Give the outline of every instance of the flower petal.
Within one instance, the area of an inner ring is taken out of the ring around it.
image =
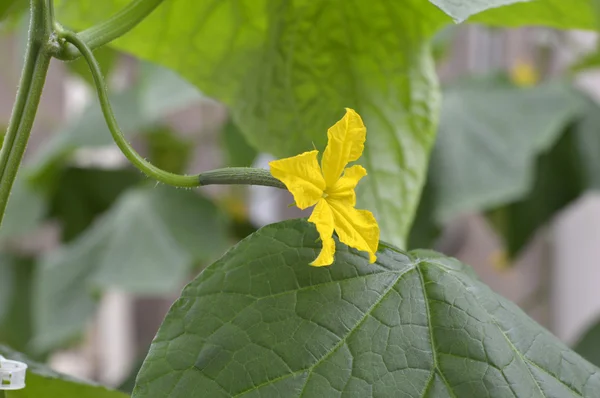
[[[332,237],[334,229],[334,220],[332,211],[328,203],[324,199],[320,199],[315,207],[313,212],[308,221],[315,224],[323,245],[321,252],[318,256],[310,265],[315,266],[325,266],[333,264],[335,249],[335,243]]]
[[[351,247],[368,252],[371,263],[375,262],[376,258],[375,252],[377,251],[380,231],[376,220],[372,213],[366,210],[359,210],[341,201],[327,198],[333,214],[335,229],[339,237],[340,241]]]
[[[364,144],[366,137],[366,128],[360,116],[352,109],[346,108],[346,113],[343,118],[334,125],[328,131],[328,143],[323,155],[323,158],[321,163],[324,177],[328,187],[332,186],[339,179],[342,172],[348,163],[357,160],[361,155],[364,149]]]
[[[314,150],[293,157],[272,161],[269,164],[273,176],[284,183],[293,196],[297,207],[304,209],[314,205],[322,197],[325,187],[325,181],[321,172],[317,159],[318,150]]]
[[[343,202],[353,207],[356,205],[356,195],[354,190],[361,178],[367,175],[367,171],[360,165],[355,165],[344,170],[344,174],[331,188],[327,188],[326,192],[329,197]]]

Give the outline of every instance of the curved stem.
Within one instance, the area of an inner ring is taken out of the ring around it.
[[[31,15],[27,46],[26,59],[21,77],[16,101],[11,116],[5,138],[0,151],[0,224],[7,205],[11,190],[24,154],[33,124],[43,89],[51,58],[47,51],[52,15],[52,6],[50,0],[31,0]]]
[[[74,45],[86,60],[91,71],[97,90],[99,100],[106,122],[116,144],[130,162],[148,176],[164,183],[179,187],[191,187],[214,184],[237,184],[260,185],[285,188],[283,184],[272,176],[267,170],[248,168],[234,168],[214,170],[205,173],[194,175],[182,175],[171,173],[154,166],[137,153],[127,141],[119,127],[110,104],[105,82],[99,65],[91,50],[84,41],[73,32],[61,31],[60,36],[70,43]]]
[[[188,176],[171,173],[163,170],[153,165],[147,161],[133,149],[124,136],[119,127],[110,104],[105,82],[100,67],[91,50],[84,41],[79,38],[78,35],[72,32],[64,32],[62,35],[66,41],[74,45],[80,52],[87,62],[92,74],[103,114],[115,142],[128,160],[147,175],[161,182],[180,187],[194,187],[200,185],[199,176]]]
[[[161,4],[165,0],[133,0],[124,8],[107,20],[90,28],[78,33],[79,38],[91,49],[93,50],[112,41],[128,32],[141,22]],[[63,60],[73,60],[82,55],[75,46],[65,46],[61,51],[54,55],[57,58]]]

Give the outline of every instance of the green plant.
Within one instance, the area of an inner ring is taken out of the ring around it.
[[[95,305],[94,295],[111,285],[140,294],[173,291],[193,267],[212,262],[226,242],[226,224],[213,203],[186,190],[148,185],[126,170],[103,172],[65,167],[64,157],[80,142],[102,145],[108,136],[92,127],[106,121],[115,143],[136,168],[165,185],[188,188],[212,184],[285,186],[266,170],[246,167],[258,149],[282,157],[324,147],[326,131],[347,105],[362,114],[369,131],[362,162],[369,174],[357,193],[358,206],[374,211],[382,232],[377,264],[338,241],[334,265],[319,269],[308,266],[322,246],[314,226],[302,220],[280,222],[254,232],[202,272],[182,293],[165,319],[137,377],[133,397],[238,396],[309,396],[538,397],[596,396],[600,390],[600,371],[480,282],[467,266],[429,251],[404,251],[426,176],[430,151],[435,143],[440,93],[431,48],[432,35],[455,19],[500,26],[545,25],[560,28],[594,29],[596,24],[591,2],[554,0],[524,1],[377,0],[372,2],[253,0],[197,1],[154,0],[56,1],[31,0],[27,53],[15,105],[0,154],[0,221],[5,212],[13,186],[28,222],[10,222],[10,207],[3,228],[19,236],[48,212],[64,222],[62,249],[40,259],[33,278],[21,278],[20,259],[6,256],[1,281],[19,280],[27,286],[18,292],[34,291],[31,326],[24,320],[25,335],[1,338],[40,356],[76,337]],[[535,186],[522,171],[539,161],[539,175],[554,176],[552,158],[571,165],[571,152],[558,150],[590,139],[584,127],[596,108],[565,85],[551,84],[524,91],[496,80],[447,88],[440,137],[434,154],[423,214],[433,217],[431,229],[464,210],[494,210],[490,217],[503,232],[522,220],[519,210],[555,187],[540,178]],[[100,65],[93,51],[107,45],[170,68],[231,108],[226,139],[244,142],[230,151],[237,166],[184,176],[180,159],[186,159],[186,146],[172,137],[167,130],[148,132],[152,163],[134,151],[123,132],[149,127],[150,112],[138,103],[137,87],[110,98]],[[69,62],[81,56],[89,66],[103,115],[93,108],[84,116],[85,128],[76,125],[48,145],[15,183],[52,57]],[[466,146],[497,139],[519,160],[511,184],[478,185],[467,180],[477,158],[464,163],[466,169],[454,170],[448,156],[468,157],[477,153]],[[522,114],[515,126],[531,126],[540,136],[525,141],[522,134],[492,135],[519,131],[501,124],[489,134],[450,125],[486,115],[476,109],[488,92],[495,111],[518,115],[522,105],[533,102],[544,111]],[[119,392],[73,383],[35,367],[31,390],[8,392],[6,396],[122,396]],[[523,236],[506,231],[511,252],[518,252],[534,228],[584,190],[586,177],[571,184],[528,223]],[[583,152],[565,172],[595,176],[595,157]],[[23,312],[11,307],[24,301],[0,297],[0,315]],[[21,9],[19,0],[0,7],[0,16]],[[559,139],[575,122],[578,139]],[[63,191],[83,182],[86,186],[69,195]],[[8,348],[0,347],[3,356],[19,356]],[[110,102],[122,104],[114,109],[125,113],[116,117]],[[144,241],[160,242],[146,252]],[[77,33],[70,29],[93,26]]]

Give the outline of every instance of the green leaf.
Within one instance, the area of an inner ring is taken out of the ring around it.
[[[523,1],[524,0],[465,0],[461,1],[451,0],[428,0],[437,6],[458,22],[462,22],[471,16],[485,10],[509,5]]]
[[[185,172],[192,156],[194,147],[193,142],[179,136],[174,132],[167,128],[156,128],[145,132],[145,137],[148,148],[149,156],[151,163],[157,167],[170,172],[180,174]]]
[[[0,341],[22,351],[27,350],[27,346],[32,335],[31,315],[31,295],[32,276],[34,269],[34,264],[32,260],[9,255],[4,253],[0,255]]]
[[[246,139],[236,124],[230,119],[228,119],[221,133],[222,145],[225,150],[226,159],[225,164],[229,167],[250,167],[258,154],[255,148],[249,145]]]
[[[33,231],[41,222],[46,214],[48,205],[47,200],[43,193],[29,181],[27,173],[24,169],[19,174],[13,186],[6,210],[6,213],[0,229],[0,238],[19,238]]]
[[[298,154],[314,147],[324,150],[327,129],[342,116],[344,107],[353,107],[364,117],[369,133],[363,160],[370,174],[360,188],[359,206],[373,211],[380,221],[382,237],[400,245],[404,245],[424,178],[429,152],[433,142],[438,102],[438,88],[428,41],[438,27],[449,18],[433,5],[421,0],[394,2],[380,0],[347,7],[345,1],[339,0],[324,3],[304,0],[294,2],[280,1],[229,0],[218,2],[187,2],[167,1],[132,32],[113,43],[117,48],[176,70],[205,93],[227,104],[230,108],[235,122],[255,148],[281,157]],[[87,26],[111,14],[127,3],[121,0],[102,1],[61,2],[57,9],[58,18],[76,27]],[[188,43],[194,43],[193,52]]]
[[[579,197],[585,191],[585,181],[581,171],[579,155],[577,151],[575,131],[569,127],[550,151],[541,155],[536,161],[535,172],[530,192],[520,200],[506,205],[492,211],[490,218],[497,230],[502,235],[509,255],[513,257],[527,244],[539,228],[550,221],[557,213]]]
[[[585,55],[580,59],[575,62],[570,68],[570,72],[575,73],[586,71],[590,69],[596,69],[600,67],[600,51],[597,50]]]
[[[600,150],[600,109],[596,103],[590,100],[587,105],[585,113],[575,126],[576,144],[576,148],[582,171],[585,184],[589,189],[600,189],[600,158],[598,154]]]
[[[308,266],[320,249],[317,231],[304,220],[292,220],[265,227],[240,243],[188,285],[170,310],[154,341],[138,377],[133,397],[188,397],[191,391],[201,391],[206,397],[327,397],[340,396],[375,397],[594,397],[600,389],[600,371],[568,348],[528,317],[515,305],[496,294],[478,280],[471,269],[455,260],[425,251],[405,253],[381,243],[377,264],[368,264],[366,255],[337,243],[336,262],[330,267],[316,268]]]
[[[580,29],[595,30],[597,26],[595,14],[590,0],[572,0],[567,2],[560,0],[505,0],[504,3],[513,3],[509,6],[489,9],[469,19],[472,22],[482,23],[495,26],[514,27],[533,25],[539,25],[563,29]],[[479,1],[489,3],[496,0],[469,0],[470,3]],[[435,0],[449,3],[453,0]]]
[[[0,22],[12,14],[20,13],[26,10],[27,6],[27,0],[3,0],[0,4]]]
[[[63,241],[71,241],[87,228],[98,215],[108,210],[120,194],[141,180],[143,176],[136,170],[123,169],[111,170],[76,168],[66,168],[60,175],[53,195],[51,199],[50,217],[58,219],[60,223]]]
[[[590,0],[572,0],[568,2],[557,0],[466,0],[459,1],[452,0],[429,0],[457,21],[463,21],[472,16],[469,21],[480,22],[500,26],[543,25],[559,28],[568,28],[591,29],[595,28],[595,22]]]
[[[141,67],[140,99],[142,112],[147,118],[152,120],[158,115],[165,115],[179,111],[199,102],[205,97],[198,91],[198,89],[171,70],[156,64],[144,62]]]
[[[573,349],[578,353],[589,361],[597,366],[600,366],[600,321],[594,321],[578,340]]]
[[[424,249],[433,249],[437,239],[441,232],[442,228],[434,217],[435,213],[436,200],[435,188],[431,182],[431,176],[429,176],[426,184],[423,189],[418,208],[415,216],[415,220],[411,229],[408,242],[408,248],[413,249],[419,248]]]
[[[127,395],[90,382],[76,379],[72,377],[55,372],[45,365],[33,361],[21,354],[5,346],[0,345],[0,353],[8,359],[21,361],[27,363],[28,367],[26,377],[26,388],[21,390],[5,391],[6,398],[116,398],[126,398]]]
[[[225,220],[212,203],[193,192],[160,186],[156,188],[146,187],[131,190],[120,197],[115,205],[79,237],[59,250],[43,258],[36,275],[35,322],[35,345],[38,350],[43,351],[63,343],[80,332],[95,308],[95,299],[91,296],[107,288],[118,288],[132,293],[148,295],[165,295],[178,290],[185,282],[194,265],[211,261],[223,252],[228,243]]]
[[[37,353],[45,353],[52,349],[63,345],[80,334],[94,312],[96,305],[96,298],[91,295],[98,292],[89,281],[93,274],[98,260],[104,253],[103,240],[106,234],[106,229],[104,225],[109,221],[102,219],[97,221],[90,231],[82,235],[68,245],[40,258],[34,278],[33,316],[34,336],[32,343],[33,350]]]
[[[487,209],[523,198],[528,193],[533,181],[533,170],[537,155],[552,147],[567,124],[584,111],[585,104],[580,95],[566,85],[555,83],[528,89],[513,87],[497,81],[488,79],[461,83],[445,91],[439,134],[431,161],[431,173],[436,195],[435,217],[441,224],[462,213]]]

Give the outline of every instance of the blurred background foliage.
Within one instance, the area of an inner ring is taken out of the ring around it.
[[[112,140],[93,95],[83,108],[63,121],[36,152],[30,154],[19,175],[0,234],[0,341],[41,361],[54,351],[80,342],[105,290],[116,289],[141,297],[171,297],[196,273],[261,225],[248,217],[249,200],[248,189],[180,190],[157,186],[118,157],[92,155],[111,153]],[[508,268],[528,244],[560,212],[586,192],[600,189],[600,110],[596,102],[572,86],[574,73],[600,66],[600,56],[594,52],[579,59],[570,70],[556,77],[546,72],[545,60],[522,62],[511,69],[443,81],[443,99],[437,139],[432,152],[424,188],[406,246],[444,250],[441,241],[448,223],[464,214],[481,213],[505,244],[499,261]],[[194,106],[215,103],[182,77],[168,69],[121,52],[117,46],[96,50],[96,55],[111,83],[111,100],[122,129],[150,161],[172,172],[197,172],[196,149],[206,144],[207,131],[184,132],[172,119]],[[206,87],[232,98],[212,145],[218,153],[218,166],[251,166],[263,151],[278,155],[300,152],[307,139],[319,147],[323,143],[328,116],[318,113],[301,119],[281,113],[276,102],[285,95],[260,84],[270,71],[254,71],[256,80],[242,87],[218,87],[225,82],[217,76]],[[26,1],[14,0],[0,3],[1,32],[23,42]],[[327,87],[318,82],[331,77],[324,74],[312,82],[304,101],[320,100],[327,109],[353,105],[338,103],[345,93],[331,94],[338,82]],[[592,325],[575,349],[600,367],[600,324]],[[432,42],[438,69],[452,52],[455,28],[441,31]],[[69,77],[90,96],[92,83],[86,65],[79,60],[67,64]],[[382,219],[397,211],[410,214],[416,203],[400,201],[397,208],[376,204]],[[377,140],[385,120],[395,121],[394,108],[381,107],[390,114],[369,126],[370,140]],[[41,241],[49,228],[58,231],[49,249],[26,243]],[[406,218],[396,234],[383,220],[386,238],[399,237],[411,222]],[[237,67],[235,57],[226,65],[211,57],[211,62],[230,73]],[[67,6],[63,11],[68,19],[89,22]],[[200,81],[210,74],[206,70],[191,71]],[[266,130],[252,117],[269,119]],[[421,129],[427,135],[428,121],[416,120]],[[408,171],[394,170],[391,181]],[[20,62],[20,56],[10,57],[1,62]],[[246,91],[252,92],[242,99],[233,96]],[[118,76],[132,74],[124,83]],[[198,53],[199,64],[208,54]],[[142,46],[141,53],[154,51]],[[253,40],[250,30],[245,40]],[[420,154],[413,161],[424,161]]]

